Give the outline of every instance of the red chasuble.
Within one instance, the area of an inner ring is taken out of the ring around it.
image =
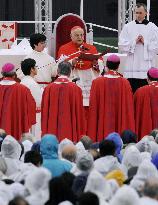
[[[133,96],[131,88],[129,83],[125,78],[121,77],[119,73],[113,71],[109,71],[104,77],[100,77],[96,79],[92,82],[90,97],[90,105],[88,123],[88,136],[92,138],[95,141],[99,141],[105,138],[109,133],[113,132],[117,132],[121,134],[123,130],[128,129],[135,131],[134,115],[133,100]]]
[[[71,42],[68,43],[60,47],[60,48],[58,52],[58,59],[62,54],[67,56],[74,53],[78,51],[80,51],[80,46],[78,46],[71,41]],[[81,70],[85,70],[91,68],[92,68],[92,62],[90,61],[80,60],[75,66],[75,68]],[[83,43],[84,48],[85,48],[89,49],[85,52],[93,54],[97,54],[98,52],[95,46],[85,43]],[[75,55],[70,56],[69,60],[79,56],[80,55],[78,52],[77,54],[73,54]]]
[[[146,135],[150,133],[152,129],[157,128],[158,128],[158,82],[154,82],[149,85],[147,85],[142,87],[137,90],[134,96],[135,112],[136,129],[136,133],[138,136],[139,140],[145,136]]]
[[[65,138],[67,138],[75,142],[76,142],[80,139],[81,135],[85,134],[85,123],[83,107],[82,102],[82,93],[80,88],[75,84],[71,82],[69,82],[67,78],[60,78],[60,77],[53,83],[52,83],[46,87],[43,94],[42,103],[42,111],[41,115],[42,121],[42,135],[45,134],[49,133],[54,134],[56,135],[59,141],[60,141]]]
[[[28,132],[32,125],[36,123],[36,104],[31,94],[30,90],[26,87],[18,83],[16,83],[12,85],[0,85],[0,128],[4,129],[5,130],[7,134],[11,135],[17,140],[21,140],[21,136],[23,132],[24,133]]]

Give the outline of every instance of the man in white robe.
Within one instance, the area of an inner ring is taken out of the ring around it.
[[[34,77],[36,76],[38,72],[36,66],[36,61],[33,59],[28,58],[21,62],[21,67],[22,71],[25,76],[24,77],[21,81],[21,85],[22,84],[29,88],[33,97],[34,97],[36,104],[36,124],[32,126],[31,133],[35,136],[36,140],[42,139],[41,138],[41,103],[43,91],[43,87],[42,89],[39,84],[35,81]]]
[[[141,3],[136,4],[135,13],[136,20],[133,21],[126,24],[121,32],[120,36],[119,37],[119,48],[121,52],[126,53],[127,53],[126,67],[124,71],[124,77],[129,78],[129,80],[131,84],[134,91],[138,87],[142,85],[147,84],[146,80],[146,74],[149,68],[150,68],[155,65],[154,64],[154,60],[155,56],[158,52],[158,28],[154,23],[150,22],[147,20],[145,18],[147,14],[147,10],[146,5],[145,5]],[[132,84],[137,84],[135,83],[139,84],[134,88]],[[137,79],[142,79],[140,80]]]
[[[43,87],[44,87],[51,82],[52,82],[52,77],[55,77],[57,74],[57,66],[55,61],[54,58],[47,54],[44,50],[46,46],[46,36],[42,34],[36,33],[37,34],[32,34],[30,37],[30,44],[33,50],[29,55],[25,57],[25,59],[30,58],[34,59],[36,61],[36,65],[38,69],[38,72],[36,76],[35,77],[36,81]]]

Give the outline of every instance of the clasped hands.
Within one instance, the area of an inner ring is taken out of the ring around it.
[[[144,44],[144,37],[141,35],[139,35],[136,39],[136,44],[140,43]]]

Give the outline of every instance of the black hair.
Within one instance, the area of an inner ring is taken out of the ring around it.
[[[99,205],[99,199],[97,195],[93,193],[89,192],[84,192],[86,193],[81,194],[79,198],[78,197],[78,201],[77,205],[89,205],[87,204],[92,205]]]
[[[115,62],[107,61],[106,64],[107,68],[111,70],[117,70],[120,64],[120,60],[119,62]]]
[[[67,62],[68,61],[64,61],[60,63],[59,62],[58,69],[58,74],[63,75],[69,76],[71,72],[72,67],[71,63]]]
[[[30,37],[30,45],[32,48],[33,49],[34,49],[36,44],[37,46],[39,42],[45,42],[46,40],[46,36],[42,34],[38,33],[34,33],[36,34],[32,34]]]
[[[21,69],[24,75],[30,75],[31,71],[31,69],[35,67],[36,63],[37,62],[33,59],[29,58],[24,60],[21,62]]]
[[[31,163],[35,165],[36,166],[38,166],[40,163],[40,166],[43,162],[43,159],[41,154],[39,152],[35,151],[29,151],[25,153],[24,159],[24,163]]]
[[[69,201],[74,204],[75,204],[76,200],[76,197],[71,188],[64,179],[63,177],[54,177],[56,178],[52,178],[49,183],[49,197],[50,195],[49,199],[45,205],[57,205],[61,202],[65,201]]]
[[[114,155],[115,154],[116,146],[115,148],[115,143],[112,141],[108,140],[104,139],[106,140],[102,140],[99,145],[99,148],[101,157],[109,155]]]
[[[138,3],[136,4],[136,8],[138,8],[143,7],[146,12],[147,12],[147,6],[143,3]]]
[[[17,142],[19,143],[21,147],[21,151],[20,158],[18,159],[22,159],[21,158],[24,153],[24,146],[21,142]]]
[[[128,129],[129,130],[124,130],[121,135],[121,136],[123,143],[123,144],[136,143],[137,143],[137,138],[138,138],[136,134],[136,132],[135,134],[132,130]]]
[[[1,72],[2,76],[5,77],[12,77],[16,76],[16,72]]]
[[[158,81],[158,78],[154,78],[149,75],[149,71],[148,70],[147,75],[149,80],[152,81]]]

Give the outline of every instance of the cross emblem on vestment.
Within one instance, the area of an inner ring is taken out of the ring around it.
[[[82,65],[84,65],[84,62],[81,60],[77,63],[81,69]]]

